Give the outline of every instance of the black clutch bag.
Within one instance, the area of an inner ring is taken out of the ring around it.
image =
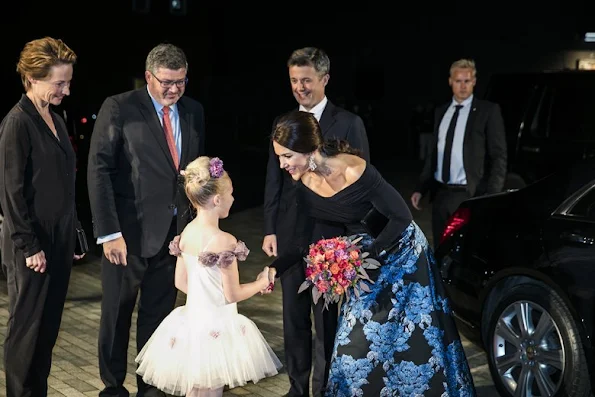
[[[89,248],[87,240],[85,231],[81,227],[77,227],[76,230],[77,243],[76,250],[75,248],[76,253],[80,255],[88,252]]]
[[[374,208],[372,208],[364,218],[361,222],[366,231],[371,237],[376,238],[386,226],[388,222],[388,218],[386,217]]]

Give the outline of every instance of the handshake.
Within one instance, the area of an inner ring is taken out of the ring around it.
[[[274,291],[275,277],[277,272],[275,268],[271,268],[267,266],[258,274],[256,280],[258,281],[262,280],[263,284],[266,280],[266,287],[260,290],[260,295],[269,294]]]

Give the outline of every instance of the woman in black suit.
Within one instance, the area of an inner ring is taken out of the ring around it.
[[[45,396],[47,392],[47,379],[50,372],[52,353],[58,334],[73,260],[81,258],[74,254],[77,219],[75,207],[75,154],[70,142],[64,120],[51,110],[50,105],[59,105],[69,93],[76,54],[60,40],[47,37],[27,43],[21,53],[17,66],[26,92],[0,123],[0,187],[0,203],[4,218],[2,234],[2,265],[7,278],[9,301],[9,317],[4,347],[7,396]]]

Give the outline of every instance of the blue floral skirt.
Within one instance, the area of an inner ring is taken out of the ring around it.
[[[412,396],[475,396],[475,390],[466,358],[434,258],[424,234],[413,221],[403,233],[398,247],[383,258],[385,264],[369,274],[375,283],[370,285],[370,293],[362,293],[357,300],[354,294],[342,304],[331,364],[326,396],[330,397],[357,396]],[[363,248],[371,241],[370,236],[364,235]]]

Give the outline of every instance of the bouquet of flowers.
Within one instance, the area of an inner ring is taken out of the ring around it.
[[[299,288],[298,293],[302,292],[312,286],[313,300],[315,304],[323,296],[325,301],[324,306],[327,310],[330,303],[337,303],[344,296],[348,299],[353,292],[359,298],[360,289],[366,292],[370,291],[365,281],[373,283],[364,269],[376,269],[380,266],[379,262],[369,257],[367,252],[362,253],[359,243],[363,237],[352,236],[350,237],[337,237],[329,239],[323,239],[314,244],[310,245],[308,254],[305,260],[307,264],[306,271],[306,279]]]

